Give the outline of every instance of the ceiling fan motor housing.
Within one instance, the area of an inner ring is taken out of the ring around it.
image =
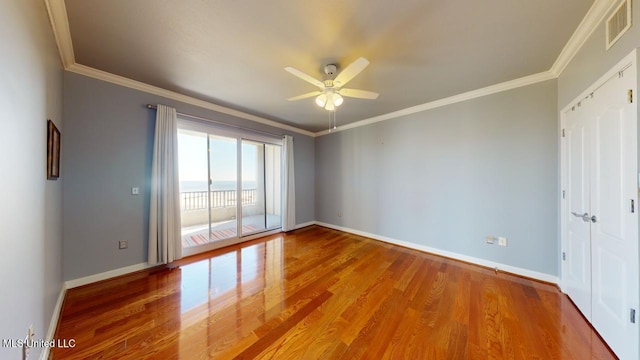
[[[329,64],[324,67],[324,70],[327,75],[333,75],[335,74],[337,70],[337,66],[333,64]]]

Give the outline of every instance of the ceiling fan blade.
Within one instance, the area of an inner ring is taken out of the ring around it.
[[[334,80],[334,86],[339,88],[345,85],[352,79],[368,66],[369,62],[366,58],[360,57],[343,69],[337,76]]]
[[[285,70],[295,76],[316,86],[322,89],[324,89],[324,83],[321,81],[316,79],[311,76],[296,69],[292,67],[285,67]]]
[[[320,91],[316,91],[312,92],[300,95],[286,99],[289,101],[293,101],[307,98],[315,96],[322,94],[322,92]]]
[[[337,92],[343,96],[355,98],[370,99],[374,99],[378,98],[379,94],[374,92],[356,89],[342,88]]]

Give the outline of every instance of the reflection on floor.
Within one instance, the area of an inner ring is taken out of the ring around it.
[[[75,339],[75,347],[54,347],[50,359],[436,359],[616,359],[571,302],[556,286],[440,257],[321,227],[310,227],[287,233],[282,233],[179,260],[170,268],[157,268],[67,290],[54,339]]]
[[[281,261],[283,239],[279,237],[266,243],[261,243],[225,253],[206,260],[198,261],[181,266],[183,291],[184,295],[180,297],[180,310],[183,314],[193,310],[197,311],[198,308],[208,306],[209,302],[218,299],[235,299],[238,282],[249,284],[257,281],[261,283],[265,279],[257,278],[265,264],[278,265]],[[238,274],[234,270],[239,266],[243,269]]]
[[[237,223],[235,219],[215,223],[212,223],[211,231],[208,235],[208,224],[197,225],[182,229],[182,244],[183,248],[197,246],[225,239],[237,237]],[[281,223],[281,217],[277,215],[267,215],[265,225],[265,219],[264,215],[245,216],[242,220],[242,236],[244,236],[272,228],[279,227]]]

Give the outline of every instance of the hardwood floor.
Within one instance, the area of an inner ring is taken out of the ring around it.
[[[75,339],[76,348],[52,349],[51,356],[55,359],[115,358],[124,359],[359,359],[615,359],[613,355],[568,299],[554,286],[431,255],[320,227],[311,227],[288,234],[279,234],[229,248],[181,260],[176,268],[141,272],[67,291],[56,339]]]

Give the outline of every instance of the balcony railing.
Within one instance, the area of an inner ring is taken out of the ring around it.
[[[183,192],[180,193],[180,198],[181,210],[186,211],[207,209],[208,203],[210,203],[212,208],[218,208],[235,207],[237,203],[236,194],[236,190],[216,190],[212,191],[205,191]],[[242,189],[242,205],[251,205],[256,203],[256,189]],[[207,194],[209,194],[209,199],[207,198]]]

